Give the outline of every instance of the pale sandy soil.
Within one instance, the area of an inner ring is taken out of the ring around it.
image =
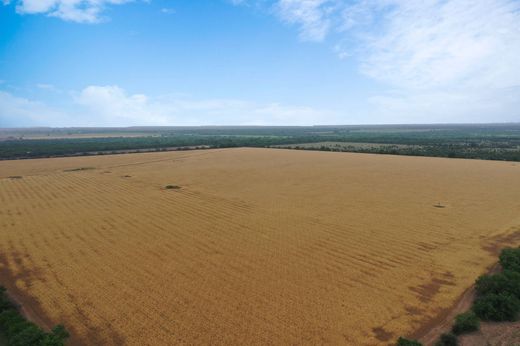
[[[392,343],[400,335],[410,335],[439,318],[495,259],[500,246],[520,244],[520,166],[514,163],[267,149],[226,149],[0,162],[0,281],[45,325],[62,322],[73,332],[72,344],[135,345],[207,344],[315,344],[384,345]],[[168,184],[181,186],[181,190],[164,190]],[[444,208],[433,207],[439,202]]]

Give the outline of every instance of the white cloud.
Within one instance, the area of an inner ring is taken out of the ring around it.
[[[107,5],[118,5],[134,1],[132,0],[17,0],[17,12],[23,14],[45,14],[51,16],[60,18],[64,20],[82,23],[95,23],[101,20],[101,14]],[[4,4],[9,4],[9,2],[4,0]]]
[[[520,0],[427,0],[423,1],[407,0],[276,0],[274,7],[277,16],[283,21],[299,26],[301,38],[309,40],[320,41],[333,37],[333,50],[343,59],[354,55],[359,62],[361,71],[369,77],[395,86],[415,88],[430,88],[463,83],[471,87],[508,87],[520,84]]]
[[[0,127],[25,126],[100,126],[162,125],[311,125],[321,123],[333,124],[338,121],[336,113],[328,110],[320,110],[309,107],[286,105],[274,102],[265,104],[235,99],[197,99],[181,95],[167,95],[152,97],[142,94],[131,94],[117,86],[89,86],[78,92],[63,92],[58,105],[52,106],[5,92],[0,91]]]
[[[173,8],[161,8],[161,13],[166,14],[175,14],[176,12],[177,11]]]
[[[42,103],[13,95],[4,91],[0,91],[0,128],[5,127],[28,126],[43,126],[51,124],[55,125],[62,124],[67,118],[65,113],[55,110]]]
[[[79,104],[87,108],[87,113],[92,114],[96,121],[101,120],[101,123],[116,125],[119,123],[132,123],[141,122],[143,125],[148,124],[161,124],[167,121],[151,109],[148,98],[141,94],[129,95],[122,89],[117,86],[89,86],[84,89],[75,97],[75,101]]]
[[[520,121],[520,116],[516,99],[520,97],[520,22],[520,1],[516,0],[351,0],[276,0],[274,5],[275,15],[284,22],[299,26],[300,38],[326,43],[339,58],[357,62],[360,73],[394,91],[382,93],[367,100],[375,113],[371,115],[388,123],[396,119],[408,119],[412,122],[426,122],[441,119],[451,122],[461,119],[468,121],[496,121],[501,120]],[[378,114],[386,114],[383,119]]]
[[[300,36],[303,40],[318,41],[322,41],[327,35],[331,28],[331,24],[330,14],[334,12],[334,5],[335,1],[325,0],[279,0],[275,7],[277,15],[285,22],[298,25],[301,27]]]
[[[115,126],[130,125],[224,125],[285,125],[289,124],[304,125],[310,125],[323,122],[327,118],[331,120],[336,115],[330,111],[318,110],[308,107],[282,105],[277,103],[263,104],[240,100],[228,99],[195,99],[173,95],[168,95],[152,98],[142,94],[129,94],[119,86],[89,86],[82,90],[75,98],[76,102],[88,109],[88,114],[93,114],[97,121]]]
[[[363,2],[365,12],[372,16],[379,16],[380,20],[369,29],[364,25],[357,27],[352,18],[347,16],[351,30],[361,30],[370,32],[360,40],[361,50],[362,71],[372,78],[398,86],[410,88],[425,88],[458,86],[477,87],[508,87],[520,85],[520,65],[518,57],[520,53],[520,2],[505,0],[481,0],[477,1],[463,0],[442,1],[438,0],[422,1],[408,1],[386,0],[386,6],[382,7],[380,2]]]
[[[55,85],[43,83],[39,83],[35,86],[39,89],[50,91],[58,91],[58,89],[53,86]]]

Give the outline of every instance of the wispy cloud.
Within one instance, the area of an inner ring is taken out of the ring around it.
[[[161,8],[161,13],[166,14],[175,14],[176,12],[177,11],[173,8]]]
[[[322,41],[327,35],[331,29],[332,23],[331,15],[336,10],[335,1],[325,0],[280,0],[275,6],[275,10],[278,16],[284,21],[291,24],[295,24],[301,26],[300,37],[305,40],[316,41]]]
[[[89,86],[84,89],[75,97],[75,101],[88,109],[89,113],[104,117],[103,123],[110,123],[116,125],[134,125],[138,124],[159,125],[201,125],[205,124],[250,125],[285,125],[289,124],[302,125],[310,125],[322,122],[327,119],[333,124],[336,114],[328,110],[320,110],[304,106],[285,105],[278,103],[259,104],[254,102],[232,99],[196,99],[184,96],[174,95],[164,95],[157,97],[150,97],[143,94],[129,94],[123,89],[117,86]]]
[[[86,87],[78,92],[71,91],[63,94],[58,107],[0,91],[0,126],[28,125],[49,126],[97,126],[101,124],[108,126],[154,125],[311,125],[325,122],[331,124],[338,121],[336,112],[328,110],[321,110],[306,106],[287,105],[275,102],[269,103],[262,103],[233,99],[201,99],[178,94],[153,97],[142,94],[132,94],[117,86],[93,86]],[[71,113],[74,116],[64,116]]]
[[[352,33],[359,38],[361,67],[363,72],[372,78],[403,87],[420,88],[446,87],[456,85],[470,87],[508,87],[520,84],[520,65],[518,57],[520,53],[520,2],[505,0],[488,0],[474,1],[462,0],[440,1],[407,1],[387,0],[384,7],[380,1],[365,1],[352,9],[357,16],[351,16],[350,8],[346,8],[344,13],[348,26],[344,29],[348,34]],[[373,18],[379,18],[378,23],[373,23]]]
[[[360,73],[389,88],[387,92],[372,98],[368,101],[389,116],[388,109],[395,109],[393,116],[402,118],[411,115],[421,120],[426,112],[436,119],[446,119],[446,114],[460,114],[464,117],[479,114],[488,120],[495,116],[520,121],[520,110],[513,108],[510,98],[520,98],[520,33],[520,0],[427,0],[423,1],[407,0],[276,0],[272,6],[276,17],[299,28],[301,39],[326,43],[339,58],[356,62]],[[499,97],[508,107],[498,107],[489,98],[502,94],[507,97]],[[387,110],[382,110],[381,105],[388,106]]]
[[[63,19],[63,20],[82,23],[96,23],[102,20],[102,13],[105,8],[110,5],[118,5],[134,1],[135,0],[16,0],[16,11],[21,14],[42,14]],[[12,1],[4,0],[4,5],[8,5]]]
[[[0,128],[5,127],[30,126],[43,126],[51,124],[59,124],[70,120],[65,113],[52,108],[43,103],[25,98],[16,96],[4,91],[0,91]]]

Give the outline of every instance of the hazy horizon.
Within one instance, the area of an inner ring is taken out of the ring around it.
[[[59,127],[198,126],[282,126],[475,124],[518,123],[520,117],[520,0],[473,1],[463,0],[413,2],[406,0],[227,0],[203,1],[169,0],[5,0],[0,5],[0,128]]]
[[[357,123],[359,124],[330,124],[290,125],[240,125],[236,124],[222,125],[209,125],[205,124],[197,125],[139,125],[117,126],[32,126],[10,127],[0,127],[1,130],[18,129],[49,129],[66,129],[71,128],[98,129],[114,128],[118,129],[133,128],[186,128],[193,127],[197,128],[204,127],[221,127],[225,128],[232,127],[397,127],[404,126],[402,127],[441,126],[477,126],[481,125],[485,126],[490,125],[504,126],[511,125],[520,125],[520,122],[469,122],[465,123],[389,123],[367,124]]]

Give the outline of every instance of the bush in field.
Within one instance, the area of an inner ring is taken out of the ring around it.
[[[500,263],[503,269],[506,270],[514,271],[520,273],[520,248],[509,248],[511,249],[506,249],[502,250],[502,251],[499,258],[500,258]]]
[[[452,330],[454,334],[459,335],[465,333],[473,332],[478,330],[480,326],[480,321],[476,315],[473,311],[469,311],[464,313],[457,315],[455,319],[455,323],[453,326]]]
[[[499,294],[491,293],[480,297],[474,302],[473,310],[478,317],[484,320],[497,321],[514,321],[517,319],[520,312],[520,300],[513,295],[501,293]]]
[[[442,334],[440,338],[435,345],[436,346],[457,346],[458,344],[457,338],[454,334],[450,333],[446,333],[448,334]]]
[[[167,185],[166,184],[165,189],[171,190],[170,189],[176,190],[181,189],[181,187],[176,185]]]
[[[411,340],[401,337],[398,340],[396,345],[399,346],[421,346],[423,345],[419,342],[415,340]]]

